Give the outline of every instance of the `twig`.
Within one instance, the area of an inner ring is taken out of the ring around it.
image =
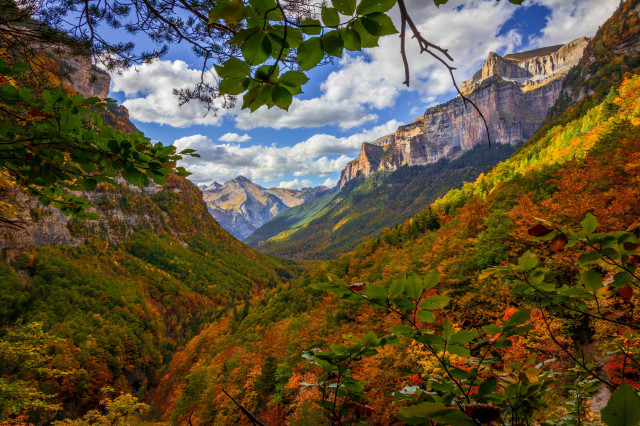
[[[259,420],[251,413],[240,404],[228,393],[227,393],[225,389],[222,389],[222,392],[231,399],[234,404],[247,416],[252,423],[252,424],[260,426],[267,426]]]

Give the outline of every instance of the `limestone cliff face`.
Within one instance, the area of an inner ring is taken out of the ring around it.
[[[562,81],[569,69],[578,63],[589,39],[581,38],[564,45],[554,46],[502,57],[492,52],[483,66],[472,78],[461,85],[461,91],[478,106],[487,121],[492,143],[514,144],[528,140],[542,124],[549,108],[554,105],[562,90]],[[400,126],[395,133],[380,138],[372,143],[363,143],[359,157],[349,163],[343,171],[338,184],[339,188],[358,175],[369,176],[379,170],[394,170],[405,164],[410,166],[430,164],[444,158],[453,159],[480,143],[487,141],[486,129],[478,113],[469,105],[465,105],[460,96],[450,101],[427,110],[423,116],[404,126]]]
[[[58,59],[62,62],[69,73],[65,81],[77,92],[86,97],[97,97],[104,99],[108,97],[110,84],[110,77],[108,73],[94,66],[89,58],[73,56],[67,56]]]
[[[233,235],[242,240],[247,238],[258,228],[282,211],[294,206],[301,204],[306,201],[320,197],[332,190],[323,186],[312,188],[304,188],[300,190],[281,188],[274,188],[266,189],[254,183],[242,176],[238,176],[222,185],[214,183],[203,190],[203,197],[211,214],[219,224]]]

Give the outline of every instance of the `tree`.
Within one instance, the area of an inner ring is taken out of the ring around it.
[[[421,50],[446,66],[451,73],[453,59],[445,49],[424,38],[416,25],[404,0],[335,0],[320,2],[309,0],[221,0],[214,3],[196,0],[57,0],[50,2],[23,0],[15,13],[0,14],[0,25],[9,29],[0,40],[15,48],[15,38],[21,38],[27,30],[24,23],[45,22],[52,28],[39,42],[61,41],[61,37],[52,37],[59,33],[71,35],[76,51],[80,46],[109,68],[117,68],[152,60],[166,52],[168,44],[187,43],[202,60],[202,81],[194,89],[176,91],[183,103],[196,98],[211,105],[214,99],[223,98],[225,107],[232,106],[236,96],[243,94],[243,107],[253,111],[263,105],[288,109],[293,97],[302,92],[301,88],[308,80],[304,72],[343,54],[344,50],[356,51],[377,46],[380,37],[399,33],[401,40],[400,54],[405,68],[405,84],[410,85],[410,72],[405,50],[407,38],[414,38]],[[159,47],[151,52],[136,52],[134,43],[112,43],[106,36],[105,27],[121,28],[132,34],[144,34]],[[400,14],[400,31],[393,24],[390,14],[395,7]],[[214,69],[214,83],[205,78]],[[449,0],[433,0],[437,7]],[[508,0],[516,5],[525,0]]]

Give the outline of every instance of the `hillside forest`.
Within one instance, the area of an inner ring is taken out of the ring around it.
[[[0,219],[0,425],[402,425],[586,425],[631,426],[640,424],[640,103],[640,0],[624,0],[589,42],[581,60],[563,79],[562,94],[535,135],[518,146],[477,147],[455,160],[379,173],[353,180],[341,191],[289,210],[269,224],[276,232],[302,218],[304,208],[337,213],[274,255],[263,253],[235,239],[210,216],[200,190],[176,164],[180,157],[198,154],[152,142],[138,131],[121,108],[77,93],[63,64],[44,49],[24,58],[0,44]],[[386,12],[398,2],[361,0],[358,12],[354,2],[333,0],[334,8],[348,12],[384,33]],[[218,2],[211,12],[218,21],[240,25],[268,2]],[[51,65],[45,74],[26,72],[36,61]],[[301,261],[291,254],[308,251],[317,261]],[[265,12],[262,28],[271,26]]]

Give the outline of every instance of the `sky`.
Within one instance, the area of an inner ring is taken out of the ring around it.
[[[311,71],[303,94],[295,98],[288,111],[263,107],[252,113],[237,107],[231,110],[220,110],[217,115],[207,114],[204,105],[192,103],[180,107],[172,89],[193,86],[200,78],[200,63],[186,44],[175,46],[159,61],[112,75],[110,96],[128,108],[133,123],[151,139],[174,145],[179,149],[195,148],[202,158],[191,158],[181,163],[193,174],[188,178],[199,184],[222,183],[240,174],[265,187],[301,188],[321,185],[334,186],[346,164],[358,156],[361,144],[392,132],[423,114],[425,110],[455,97],[455,90],[445,68],[429,56],[420,54],[414,43],[407,43],[412,85],[406,88],[397,35],[381,38],[379,47],[356,53],[349,52],[333,63]],[[493,51],[501,55],[552,45],[563,44],[583,36],[592,36],[617,7],[619,0],[526,0],[520,7],[505,0],[452,0],[438,8],[429,0],[407,0],[407,7],[425,38],[448,49],[454,59],[455,75],[459,83],[469,78],[481,67],[489,52]]]

